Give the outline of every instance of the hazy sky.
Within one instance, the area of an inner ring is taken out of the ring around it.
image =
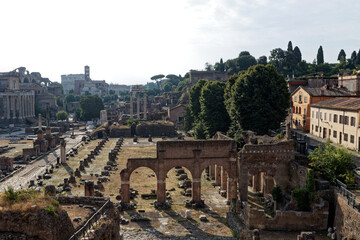
[[[63,0],[59,1],[41,0],[1,0],[0,5],[1,36],[0,41],[0,72],[9,71],[24,65],[29,71],[40,72],[43,77],[48,77],[53,81],[60,81],[61,74],[83,73],[84,65],[89,65],[92,80],[105,80],[109,83],[130,84],[142,84],[150,81],[150,77],[157,74],[184,74],[190,69],[203,69],[206,61],[213,64],[221,58],[225,60],[237,57],[240,52],[246,50],[257,58],[263,55],[269,56],[270,50],[279,47],[286,50],[289,39],[301,50],[303,59],[311,63],[315,57],[319,46],[323,46],[326,62],[336,62],[337,55],[342,47],[349,58],[352,51],[360,48],[359,14],[360,4],[359,0],[233,0],[97,0]]]

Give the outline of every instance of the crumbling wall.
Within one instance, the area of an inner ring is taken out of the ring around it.
[[[13,169],[13,160],[14,160],[13,158],[5,157],[0,157],[0,170],[8,170],[12,171]]]
[[[0,232],[11,232],[22,233],[27,235],[27,239],[31,239],[33,238],[43,240],[67,240],[75,230],[70,219],[66,211],[60,209],[57,211],[55,216],[47,214],[47,210],[41,209],[29,212],[11,211],[0,211]]]
[[[313,230],[323,230],[327,229],[329,210],[329,204],[327,201],[323,201],[315,206],[312,212],[292,211],[283,211],[277,210],[274,218],[267,218],[263,210],[255,208],[253,208],[248,204],[246,205],[245,212],[245,220],[246,224],[249,229],[276,230],[296,231]]]
[[[110,137],[114,138],[125,137],[131,137],[131,128],[128,126],[121,126],[115,125],[117,126],[111,126],[110,129]]]
[[[360,229],[359,225],[360,219],[360,215],[359,210],[353,207],[352,207],[348,204],[348,200],[340,194],[339,193],[335,193],[336,206],[335,215],[334,226],[336,227],[337,231],[337,235],[338,239],[345,239],[343,238],[352,239],[357,239],[360,235]],[[342,236],[342,238],[339,237]]]
[[[165,123],[159,122],[144,122],[146,123],[141,123],[137,125],[136,130],[136,135],[139,136],[143,137],[147,137],[150,135],[154,137],[160,137],[162,136],[173,137],[177,135],[174,124],[170,122],[163,122]]]

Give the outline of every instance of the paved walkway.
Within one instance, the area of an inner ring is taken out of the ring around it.
[[[49,154],[34,162],[25,166],[23,169],[16,173],[14,175],[3,182],[0,183],[0,192],[2,192],[11,186],[16,190],[20,189],[28,184],[32,180],[36,180],[37,176],[45,173],[47,167],[52,163],[56,164],[56,160],[60,155],[60,147]],[[76,138],[71,140],[70,133],[64,135],[66,142],[66,151],[69,151],[73,147],[80,142],[85,133],[82,132],[75,132]]]

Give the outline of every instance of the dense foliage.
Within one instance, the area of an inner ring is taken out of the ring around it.
[[[231,130],[233,134],[242,129],[251,130],[261,134],[267,133],[269,129],[275,129],[279,128],[281,122],[285,119],[289,105],[289,94],[284,77],[278,73],[273,65],[268,65],[266,66],[260,65],[252,66],[246,71],[239,74],[236,79],[230,78],[226,88],[225,97],[226,107],[232,122]]]
[[[336,178],[342,181],[345,181],[347,175],[353,171],[354,165],[354,160],[351,154],[346,150],[342,148],[338,148],[334,146],[329,142],[328,142],[323,145],[320,145],[309,155],[310,165],[314,170],[319,171],[322,175],[324,177],[328,180],[334,183]]]
[[[95,119],[100,117],[100,111],[104,109],[104,105],[102,100],[99,96],[95,95],[90,95],[83,97],[80,101],[81,115],[81,119],[87,121]]]
[[[68,118],[68,114],[67,112],[62,110],[62,111],[57,112],[56,114],[56,118],[57,120],[61,120],[62,121],[67,119]]]

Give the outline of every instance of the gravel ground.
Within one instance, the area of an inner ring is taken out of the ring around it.
[[[181,237],[163,236],[156,232],[146,231],[121,231],[124,240],[163,240],[167,239],[176,240],[186,240],[190,239],[203,240],[236,240],[236,238],[232,237],[223,237],[205,236],[201,236],[187,235],[183,237]]]

